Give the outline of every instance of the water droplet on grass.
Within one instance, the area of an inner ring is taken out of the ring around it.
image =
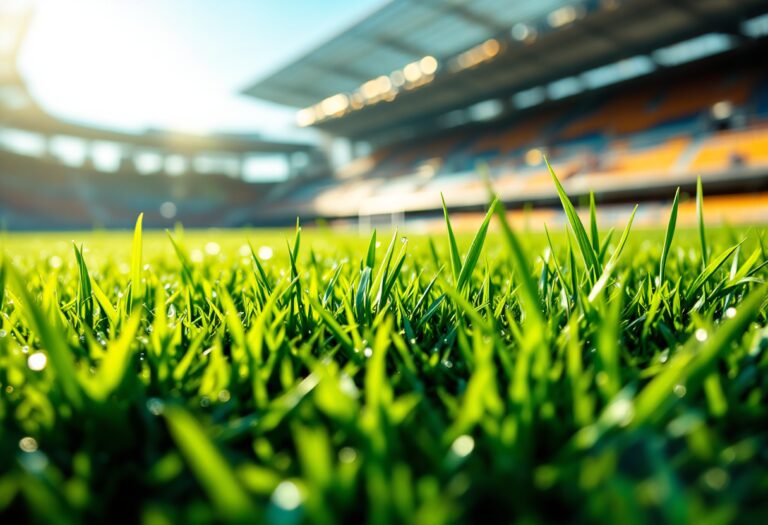
[[[703,342],[707,340],[708,336],[708,334],[706,330],[702,328],[698,328],[695,333],[695,337],[699,342]]]
[[[357,458],[357,452],[354,448],[348,447],[343,447],[339,452],[338,456],[340,461],[343,463],[350,463],[354,462]]]
[[[271,499],[273,504],[282,509],[287,510],[294,510],[300,506],[302,501],[301,493],[296,485],[290,481],[283,481],[277,486],[272,495]]]
[[[221,248],[219,244],[215,242],[209,242],[204,246],[205,253],[209,255],[214,256],[219,254],[221,250]]]
[[[29,436],[24,436],[19,442],[19,448],[23,451],[29,453],[34,452],[38,450],[38,443],[34,438]]]
[[[718,467],[707,470],[704,474],[702,479],[707,486],[713,490],[719,491],[725,488],[729,481],[729,474],[723,469]]]
[[[27,362],[29,368],[34,371],[42,371],[46,366],[47,362],[47,358],[45,354],[41,352],[35,352],[28,357]]]
[[[162,415],[164,408],[164,403],[161,399],[157,398],[151,398],[146,401],[146,406],[150,413],[156,416]]]
[[[451,450],[456,456],[461,457],[465,457],[470,454],[473,450],[475,446],[475,441],[471,436],[467,435],[463,435],[456,438],[456,439],[451,446]]]

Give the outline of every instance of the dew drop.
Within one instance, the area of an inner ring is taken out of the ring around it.
[[[205,245],[204,249],[206,253],[207,254],[213,256],[217,255],[220,253],[221,249],[219,244],[215,242],[209,242]]]
[[[703,480],[706,485],[713,490],[719,491],[725,488],[729,481],[729,475],[724,469],[715,467],[705,472],[703,476]]]
[[[467,435],[463,435],[456,438],[456,439],[451,446],[451,450],[456,456],[461,457],[465,457],[470,454],[473,450],[475,446],[475,441],[471,436]]]
[[[673,392],[677,397],[681,398],[685,396],[687,392],[687,390],[685,386],[681,384],[678,384],[673,387]]]
[[[19,442],[19,448],[23,451],[29,453],[36,452],[38,449],[38,443],[34,438],[29,436],[24,436]]]
[[[47,358],[45,354],[41,352],[35,352],[28,357],[27,362],[29,368],[34,371],[42,371],[46,366],[47,362]]]
[[[302,501],[301,493],[296,485],[290,481],[282,481],[275,489],[271,498],[272,502],[278,507],[285,510],[294,510],[300,506]]]
[[[708,336],[708,334],[706,330],[702,328],[698,328],[695,333],[695,337],[699,342],[703,342],[707,340]]]
[[[164,403],[161,399],[152,397],[154,398],[147,399],[146,406],[150,413],[156,416],[162,415],[164,408]]]
[[[340,461],[343,463],[350,463],[354,462],[357,458],[357,452],[354,448],[348,447],[343,447],[339,452],[338,456]]]

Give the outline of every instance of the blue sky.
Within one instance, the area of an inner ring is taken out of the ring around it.
[[[260,132],[269,137],[283,138],[302,137],[294,125],[294,110],[239,95],[239,91],[257,78],[270,72],[342,30],[383,4],[381,0],[37,0],[36,14],[20,58],[21,70],[34,96],[45,109],[61,118],[97,126],[133,131],[149,128],[168,128],[203,133],[217,131]]]

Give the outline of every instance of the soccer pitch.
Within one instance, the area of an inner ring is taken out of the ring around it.
[[[3,523],[278,523],[550,523],[748,523],[768,520],[768,341],[766,284],[768,258],[763,228],[675,230],[677,198],[666,231],[641,230],[602,231],[592,213],[583,223],[555,180],[569,224],[568,231],[532,235],[510,228],[500,205],[494,203],[475,236],[454,236],[447,213],[444,235],[427,237],[378,232],[368,239],[323,230],[143,233],[139,224],[134,235],[111,233],[28,235],[3,234],[0,285],[0,511]]]

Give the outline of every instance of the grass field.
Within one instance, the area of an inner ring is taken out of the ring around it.
[[[476,236],[454,238],[448,219],[444,236],[408,238],[392,232],[365,239],[319,230],[288,232],[189,232],[117,234],[99,232],[74,235],[3,235],[0,303],[0,506],[3,523],[321,523],[661,523],[765,523],[768,518],[768,339],[765,279],[768,261],[762,228],[675,230],[676,200],[666,231],[630,231],[605,232],[589,212],[583,223],[561,192],[570,230],[534,236],[510,229],[500,206],[494,204]]]

